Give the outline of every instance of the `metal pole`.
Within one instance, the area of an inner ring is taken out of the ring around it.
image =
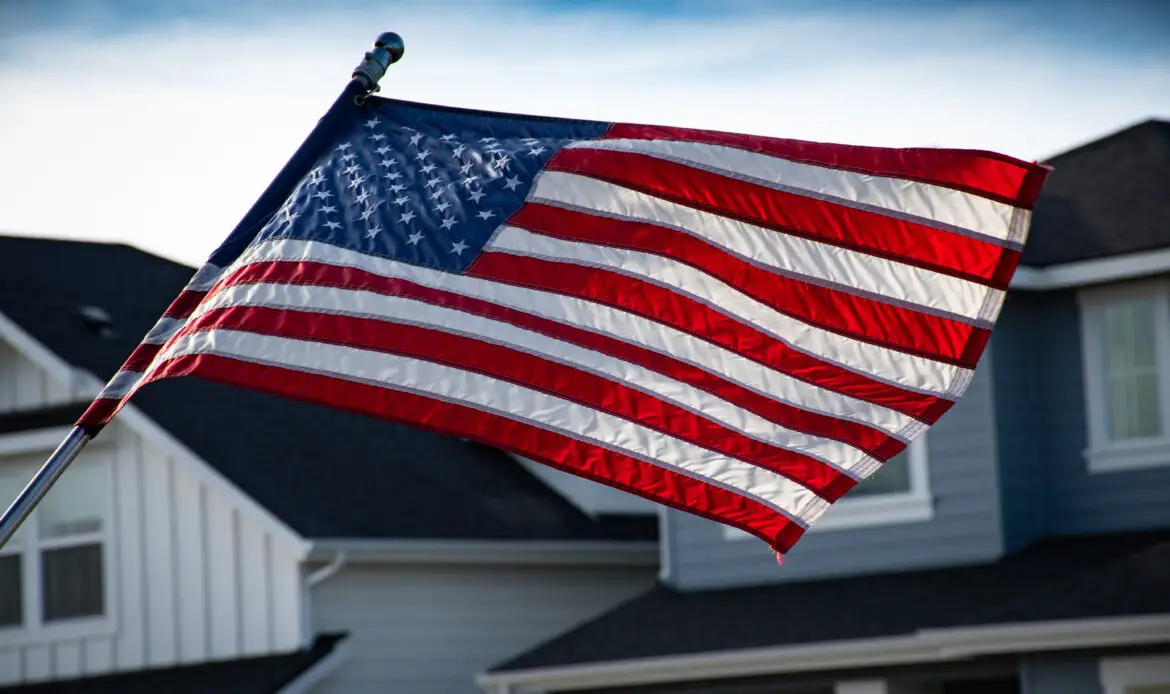
[[[363,104],[368,96],[379,89],[379,82],[390,65],[398,61],[404,53],[404,43],[400,36],[392,32],[385,32],[378,37],[373,50],[366,53],[361,63],[354,69],[349,83],[304,142],[249,211],[233,233],[254,233],[259,219],[266,217],[286,198],[316,156],[321,145],[349,109]],[[69,465],[91,439],[91,433],[80,426],[75,426],[25,487],[0,518],[0,549],[4,546]]]

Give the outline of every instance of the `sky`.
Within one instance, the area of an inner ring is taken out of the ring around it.
[[[201,263],[253,203],[338,93],[378,32],[393,30],[405,37],[406,57],[383,78],[383,96],[498,111],[696,127],[859,145],[972,147],[1038,160],[1152,117],[1170,118],[1170,2],[1114,0],[919,2],[684,0],[376,2],[235,0],[122,1],[6,0],[0,2],[0,233],[124,242],[195,266]]]

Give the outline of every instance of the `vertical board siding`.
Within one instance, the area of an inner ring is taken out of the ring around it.
[[[1103,694],[1100,682],[1097,659],[1092,657],[1048,657],[1040,656],[1023,660],[1020,665],[1020,676],[1021,694]]]
[[[177,459],[160,446],[144,439],[115,420],[83,455],[101,455],[112,461],[111,509],[109,529],[112,578],[109,625],[91,633],[61,635],[60,639],[5,642],[0,647],[0,684],[54,680],[207,660],[291,651],[303,646],[304,606],[302,602],[299,560],[290,549],[274,540],[254,518],[233,506],[222,493],[207,486],[190,462]],[[76,400],[80,394],[70,383],[56,381],[8,345],[0,341],[0,412],[40,407]]]
[[[374,566],[352,564],[311,591],[316,631],[349,631],[349,660],[313,690],[313,694],[371,694],[385,692],[409,692],[413,694],[480,694],[473,676],[493,664],[531,647],[649,588],[655,577],[655,568],[631,569],[573,568],[569,569],[525,568]]]
[[[933,517],[928,521],[849,529],[810,532],[804,536],[786,558],[784,566],[778,566],[773,552],[761,542],[750,537],[727,539],[720,524],[670,510],[670,584],[683,589],[727,587],[960,564],[997,558],[1002,551],[991,359],[983,357],[968,392],[927,434],[929,487],[934,503]]]

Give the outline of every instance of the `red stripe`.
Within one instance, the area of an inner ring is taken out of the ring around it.
[[[795,161],[871,175],[907,179],[954,189],[1028,209],[1033,207],[1049,168],[991,152],[959,149],[866,147],[793,140],[705,130],[631,124],[614,124],[601,139],[678,140],[728,146],[771,155]]]
[[[777,473],[809,489],[831,502],[856,485],[853,479],[834,468],[809,456],[757,441],[675,405],[609,379],[515,349],[436,329],[384,320],[248,306],[237,306],[208,311],[183,329],[184,334],[221,328],[340,345],[394,354],[442,364],[508,381],[624,418],[669,435]]]
[[[638,153],[570,147],[557,153],[544,168],[586,175],[699,209],[796,236],[862,252],[983,284],[1006,288],[1008,279],[996,276],[1004,254],[1018,260],[1020,253],[992,243],[862,209],[832,203],[732,178],[691,166]]]
[[[175,299],[163,315],[167,317],[182,318],[189,316],[207,295],[206,291],[189,290],[185,289]]]
[[[142,343],[136,347],[130,356],[122,366],[120,371],[136,371],[140,372],[145,371],[158,353],[162,349],[163,345],[159,344],[150,344]]]
[[[603,335],[479,299],[419,285],[405,280],[385,277],[355,268],[325,264],[277,261],[249,264],[225,279],[223,286],[256,283],[295,283],[363,290],[406,297],[504,322],[603,353],[652,370],[722,398],[788,428],[848,443],[881,460],[887,460],[903,450],[905,444],[881,431],[859,423],[797,408],[749,390],[705,370],[651,350]],[[929,415],[931,402],[921,408]]]
[[[743,260],[700,238],[649,223],[614,219],[530,202],[508,220],[508,224],[552,237],[648,252],[680,261],[721,280],[747,295],[785,315],[864,342],[973,369],[980,354],[968,354],[968,345],[974,340],[987,340],[982,334],[990,332],[962,322],[924,313],[782,276]]]
[[[122,399],[98,398],[93,401],[75,424],[85,430],[91,438],[97,435],[122,407],[124,401]]]
[[[876,380],[796,350],[777,339],[683,295],[644,281],[602,269],[495,252],[485,252],[467,272],[481,278],[587,299],[652,319],[717,345],[811,384],[925,418],[939,398],[912,392]]]
[[[666,505],[742,529],[764,540],[778,551],[787,552],[803,534],[803,528],[763,504],[711,484],[564,435],[504,417],[410,393],[293,370],[253,364],[214,355],[181,356],[163,365],[149,380],[188,375],[399,422],[501,448],[576,475],[623,490]]]

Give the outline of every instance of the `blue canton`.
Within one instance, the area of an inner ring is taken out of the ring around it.
[[[501,224],[521,207],[540,170],[557,151],[570,142],[601,136],[608,124],[500,115],[433,108],[382,99],[370,99],[359,122],[331,145],[257,237],[257,242],[276,237],[319,241],[370,254],[457,273],[466,271]]]

